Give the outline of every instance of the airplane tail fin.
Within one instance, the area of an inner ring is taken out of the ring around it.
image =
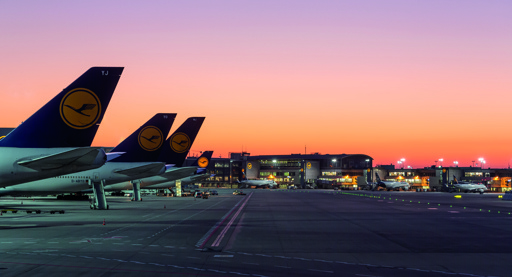
[[[159,157],[158,161],[164,162],[167,164],[174,164],[178,166],[182,166],[195,139],[204,121],[205,117],[191,117],[186,120],[165,142]]]
[[[458,184],[458,180],[457,179],[455,176],[456,175],[453,175],[454,179],[453,182],[456,184]]]
[[[159,113],[154,116],[118,145],[110,152],[125,152],[124,154],[114,159],[115,162],[148,162],[157,161],[163,146],[165,140],[175,119],[176,115],[175,113]]]
[[[202,168],[206,168],[210,163],[213,152],[214,151],[204,151],[201,156],[192,163],[191,166]]]
[[[379,183],[381,182],[381,180],[379,175],[376,171],[375,175],[376,173],[376,182]]]
[[[41,148],[64,147],[79,147],[90,146],[103,117],[124,68],[120,67],[92,67],[16,128],[0,141],[0,147]]]

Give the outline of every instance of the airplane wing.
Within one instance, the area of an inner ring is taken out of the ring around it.
[[[163,163],[157,162],[159,163],[150,163],[145,165],[122,169],[114,170],[115,173],[122,174],[128,176],[136,176],[142,174],[147,174],[156,175],[162,172],[165,168],[165,164]]]
[[[187,177],[193,174],[198,169],[195,167],[178,167],[176,168],[171,168],[166,170],[161,176],[168,179],[170,181],[176,180]]]
[[[103,159],[103,164],[106,160],[106,155],[103,149],[99,147],[82,147],[58,153],[21,161],[18,161],[17,164],[34,170],[41,171],[47,170],[56,169],[67,166],[88,166],[94,163],[98,158]]]

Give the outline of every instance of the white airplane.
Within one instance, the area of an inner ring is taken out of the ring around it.
[[[88,70],[35,113],[6,136],[0,140],[0,187],[6,187],[22,183],[100,167],[108,159],[104,150],[98,147],[90,147],[123,70],[123,67],[93,67]]]
[[[119,192],[123,190],[133,189],[133,200],[138,201],[140,200],[140,189],[149,186],[172,181],[187,177],[195,173],[197,169],[197,166],[192,166],[178,167],[183,164],[190,149],[205,118],[203,117],[191,117],[186,120],[165,142],[159,157],[155,160],[166,163],[166,169],[164,173],[145,178],[133,179],[129,182],[119,182],[115,184],[110,184],[104,188],[107,191],[112,191]]]
[[[189,167],[193,167],[196,169],[195,172],[184,177],[179,178],[179,175],[184,176],[184,174],[174,174],[174,177],[168,176],[169,181],[147,185],[142,186],[145,189],[163,189],[167,188],[174,187],[177,180],[181,180],[182,185],[193,183],[206,178],[210,177],[210,174],[206,174],[206,168],[210,162],[213,152],[214,151],[204,151],[202,155],[195,160]]]
[[[454,175],[453,189],[458,189],[466,193],[469,192],[478,192],[482,195],[486,190],[487,192],[487,187],[485,185],[481,184],[474,183],[462,181],[458,181],[456,177]],[[455,190],[451,189],[448,191],[452,192]]]
[[[389,191],[392,190],[398,190],[401,188],[406,191],[410,189],[410,187],[409,183],[401,181],[400,182],[396,181],[382,181],[378,173],[376,173],[376,182],[373,187],[372,190],[376,190],[379,186],[384,188]]]
[[[104,193],[103,187],[110,183],[115,183],[164,173],[166,168],[164,162],[150,162],[156,160],[162,147],[164,139],[167,135],[174,120],[176,114],[157,114],[112,150],[112,154],[124,153],[108,162],[100,168],[26,183],[0,189],[0,195],[42,195],[78,192],[92,188],[95,195],[95,203],[91,205],[91,208],[98,209],[108,209]]]
[[[252,180],[244,179],[246,180],[238,181],[239,185],[239,188],[277,188],[278,184],[275,181],[271,180]]]

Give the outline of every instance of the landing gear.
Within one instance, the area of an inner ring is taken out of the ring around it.
[[[94,199],[92,203],[91,204],[91,209],[98,209],[102,210],[107,209],[109,208],[107,204],[105,195],[104,190],[104,185],[105,181],[103,180],[99,181],[95,181],[89,180],[89,181],[92,186],[94,194]]]

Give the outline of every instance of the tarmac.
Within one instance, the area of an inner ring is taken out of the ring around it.
[[[504,201],[495,194],[416,192],[305,190],[266,190],[244,189],[245,196],[232,194],[233,189],[219,189],[219,195],[204,199],[144,196],[140,202],[133,202],[127,197],[107,197],[110,210],[91,210],[87,201],[56,200],[52,197],[20,198],[0,197],[0,210],[8,210],[0,216],[0,276],[130,276],[150,275],[157,276],[347,276],[378,277],[401,276],[510,276],[512,269],[512,201]],[[39,210],[40,214],[25,212]]]

